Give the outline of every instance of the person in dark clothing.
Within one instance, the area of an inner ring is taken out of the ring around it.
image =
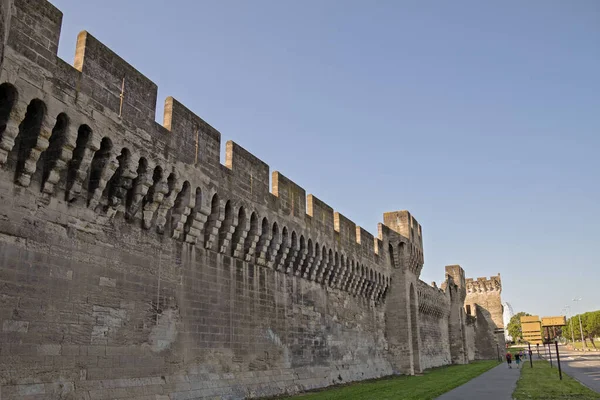
[[[521,357],[520,353],[516,353],[515,356],[515,360],[517,368],[519,368],[520,363],[521,359]]]

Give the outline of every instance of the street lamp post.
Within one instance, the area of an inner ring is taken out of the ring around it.
[[[570,319],[569,317],[570,324],[571,336],[571,342],[575,342],[574,338],[573,327],[572,314]],[[567,316],[570,312],[570,307],[569,305],[565,305],[566,306],[562,309],[566,312]]]
[[[579,319],[580,329],[582,344],[582,350],[586,350],[587,348],[586,344],[584,340],[583,329],[582,330],[581,314],[578,314]],[[574,298],[573,301],[576,302],[580,301],[583,299],[580,297],[578,298]]]
[[[573,315],[571,313],[570,324],[571,334],[571,338],[574,344],[575,339],[574,341],[573,323],[572,319]]]

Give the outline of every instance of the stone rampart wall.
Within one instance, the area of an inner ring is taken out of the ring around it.
[[[45,0],[5,0],[0,6],[1,61],[0,83],[0,389],[4,399],[107,398],[152,399],[240,398],[274,395],[398,373],[410,374],[461,359],[449,345],[449,325],[460,338],[463,320],[449,321],[462,305],[447,292],[418,281],[423,264],[422,228],[408,211],[385,213],[377,238],[304,189],[232,141],[227,142],[224,164],[220,160],[221,134],[171,96],[165,100],[163,125],[154,121],[158,87],[87,32],[79,34],[73,67],[56,56],[63,14]]]
[[[475,319],[472,317],[468,317],[466,323],[465,327],[466,341],[467,344],[466,349],[467,357],[470,362],[476,359],[475,335]]]
[[[269,191],[269,166],[233,142],[227,142],[225,166],[219,161],[220,133],[174,99],[166,99],[163,126],[154,122],[157,86],[86,32],[79,34],[74,68],[56,57],[62,14],[48,2],[17,0],[10,4],[11,26],[3,55],[0,91],[0,204],[2,359],[0,384],[5,398],[20,398],[25,395],[133,398],[149,394],[180,399],[216,396],[257,397],[392,374],[386,352],[384,308],[390,280],[390,257],[383,249],[391,235],[400,246],[396,254],[399,265],[422,263],[421,228],[408,212],[402,214],[409,238],[388,230],[376,238],[278,172],[273,173],[273,189]]]
[[[444,291],[434,286],[430,286],[419,279],[417,286],[419,302],[419,325],[421,344],[420,348],[421,360],[421,367],[424,369],[451,364],[450,347],[446,345],[449,341],[449,326],[450,298]]]
[[[199,249],[191,250],[183,244],[165,246],[151,240],[138,247],[129,247],[127,236],[118,234],[112,241],[108,236],[99,238],[93,233],[71,235],[67,229],[34,217],[21,216],[28,222],[16,225],[19,235],[1,234],[2,315],[2,352],[0,371],[3,398],[20,399],[29,392],[51,400],[69,395],[117,398],[141,398],[147,394],[169,395],[173,398],[195,398],[230,395],[236,398],[271,395],[392,374],[391,367],[385,357],[385,341],[382,334],[384,319],[382,311],[369,306],[364,298],[349,296],[341,291],[325,292],[319,284]],[[20,200],[14,207],[29,212]]]

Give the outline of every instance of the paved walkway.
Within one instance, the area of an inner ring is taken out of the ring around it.
[[[520,370],[516,368],[513,362],[513,369],[508,369],[507,364],[503,363],[462,385],[448,392],[437,398],[437,400],[498,400],[512,400],[512,394],[516,387],[516,383],[520,375]]]

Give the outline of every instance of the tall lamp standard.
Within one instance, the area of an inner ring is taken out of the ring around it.
[[[579,319],[580,329],[582,344],[582,349],[585,350],[587,349],[586,342],[585,344],[583,333],[581,318],[581,314],[578,314]],[[574,298],[573,301],[576,302],[580,301],[583,299],[580,297],[576,298]]]
[[[574,339],[573,326],[572,315],[570,319],[569,317],[570,324],[571,336],[571,340],[574,344]],[[570,305],[565,305],[563,309],[567,315],[570,313]]]

